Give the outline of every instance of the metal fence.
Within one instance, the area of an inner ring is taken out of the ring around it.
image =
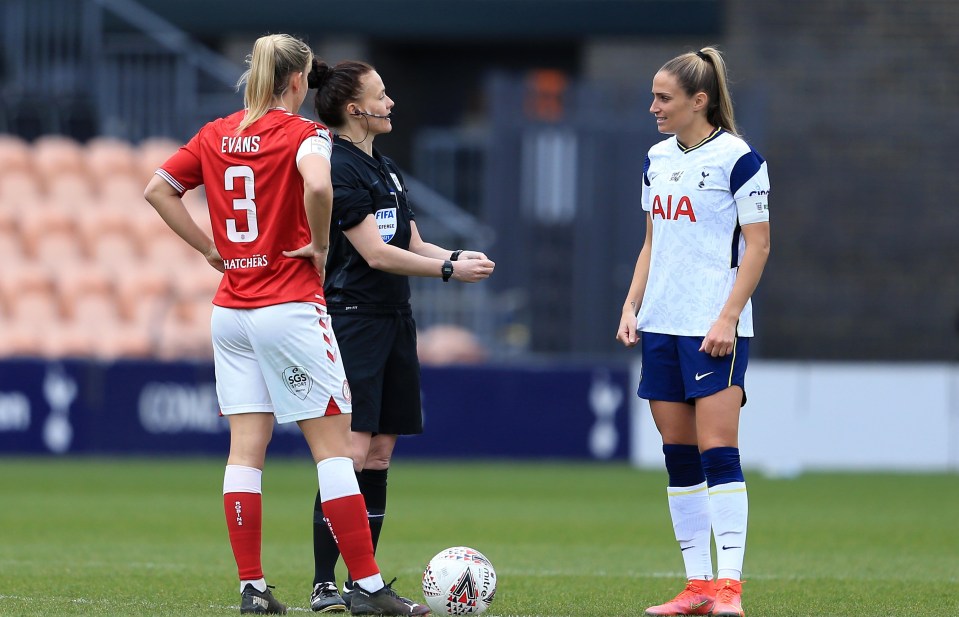
[[[206,121],[242,106],[242,98],[230,90],[242,72],[241,67],[199,45],[169,23],[129,0],[7,0],[0,8],[3,23],[1,44],[3,80],[0,89],[0,131],[14,133],[29,139],[48,133],[67,134],[81,139],[102,135],[138,141],[148,137],[169,136],[186,139]]]
[[[623,299],[645,233],[645,218],[640,207],[641,179],[645,148],[660,139],[646,112],[647,93],[571,81],[545,109],[535,84],[525,75],[498,74],[488,81],[487,96],[491,113],[488,133],[434,130],[416,142],[415,172],[418,177],[445,179],[447,195],[476,194],[478,217],[496,231],[496,241],[489,250],[498,267],[490,282],[497,318],[495,346],[502,351],[522,354],[607,355],[617,351],[613,342]]]

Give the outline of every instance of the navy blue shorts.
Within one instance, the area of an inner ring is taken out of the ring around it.
[[[705,337],[681,336],[643,332],[641,336],[642,354],[641,377],[637,395],[642,399],[694,404],[695,399],[705,397],[735,385],[743,389],[743,405],[746,401],[744,379],[748,362],[749,338],[737,337],[732,353],[723,357],[714,357],[699,350]]]
[[[396,312],[381,314],[333,314],[333,326],[352,394],[352,431],[379,434],[411,435],[423,433],[423,420],[420,390],[420,367],[417,355],[416,326],[412,315]]]

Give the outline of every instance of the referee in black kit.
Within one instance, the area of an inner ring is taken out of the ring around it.
[[[410,304],[409,276],[436,277],[446,281],[476,282],[490,277],[495,265],[482,252],[446,249],[426,242],[419,236],[401,173],[393,162],[373,148],[374,137],[392,131],[390,116],[394,103],[387,95],[380,75],[367,63],[346,60],[331,67],[316,59],[309,77],[311,87],[317,87],[315,108],[318,118],[335,132],[332,158],[333,208],[324,292],[352,394],[352,458],[361,491],[365,499],[375,550],[386,510],[387,475],[397,435],[422,433],[419,363],[416,346],[416,329]],[[315,504],[314,521],[315,578],[310,607],[315,611],[330,612],[349,608],[352,583],[346,580],[342,592],[337,587],[334,569],[339,553],[326,525],[318,493]],[[411,615],[417,606],[410,600]]]

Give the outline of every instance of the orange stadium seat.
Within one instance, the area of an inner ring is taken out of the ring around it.
[[[173,279],[174,291],[177,298],[188,300],[202,300],[211,301],[217,289],[222,278],[222,274],[209,265],[200,255],[196,263],[182,268],[176,274]]]
[[[83,152],[81,146],[73,139],[57,135],[46,135],[35,140],[33,144],[33,165],[36,172],[45,183],[55,176],[70,172],[84,173],[86,168],[83,162]]]
[[[72,264],[65,264],[55,269],[54,274],[55,289],[60,305],[60,312],[67,318],[74,318],[79,301],[92,296],[96,296],[107,299],[113,306],[111,313],[117,314],[114,282],[108,273],[81,262]]]
[[[123,270],[138,268],[142,267],[139,250],[134,238],[126,234],[114,232],[101,235],[96,241],[86,246],[88,258],[93,262],[93,266],[112,273]]]
[[[116,272],[116,295],[121,315],[128,321],[139,323],[154,322],[161,318],[168,305],[173,303],[173,288],[171,278],[178,273],[153,263],[144,263],[138,266],[133,266]]]
[[[26,204],[41,198],[43,188],[37,176],[31,170],[12,170],[0,172],[0,207],[21,207]]]
[[[31,291],[14,295],[11,299],[9,314],[9,324],[11,329],[17,333],[17,353],[27,355],[44,356],[48,355],[44,348],[46,341],[54,336],[53,331],[59,326],[62,317],[57,306],[56,298],[53,294],[40,291]]]
[[[99,184],[115,177],[133,177],[137,175],[137,159],[134,147],[128,142],[110,137],[97,137],[87,142],[85,149],[85,159],[86,167],[94,183]]]
[[[14,172],[29,172],[32,168],[32,158],[29,144],[24,140],[18,137],[12,135],[0,134],[0,174],[6,174]]]
[[[150,237],[141,237],[142,246],[144,253],[145,259],[153,263],[167,266],[176,270],[186,267],[195,267],[204,265],[206,261],[200,254],[173,232],[164,226],[164,231],[158,235]]]
[[[21,243],[19,235],[14,228],[0,224],[0,263],[4,264],[4,272],[6,269],[6,265],[15,262],[24,260],[24,250]]]
[[[119,174],[97,179],[96,189],[101,202],[106,205],[124,205],[130,208],[143,206],[150,207],[146,202],[143,195],[146,184],[132,174]]]
[[[212,345],[210,321],[213,305],[209,300],[180,300],[172,306],[160,323],[159,333],[160,337],[157,343],[157,352],[160,357],[166,359],[187,357],[201,359],[212,358]]]
[[[6,301],[18,295],[36,292],[47,294],[52,294],[55,289],[54,279],[49,269],[39,263],[27,260],[4,264],[3,274],[0,278],[0,293]]]
[[[158,168],[173,154],[177,151],[182,144],[175,140],[164,138],[150,138],[142,141],[137,148],[136,155],[137,176],[142,178],[144,188]]]
[[[42,201],[38,201],[26,208],[18,210],[18,227],[26,253],[31,258],[37,258],[36,245],[40,238],[60,233],[72,236],[76,234],[72,210],[48,204]]]
[[[30,247],[30,254],[32,259],[42,264],[48,265],[52,268],[58,268],[71,264],[85,262],[86,258],[83,251],[83,246],[75,232],[53,232],[48,234],[41,234],[32,240]]]
[[[89,178],[85,173],[75,170],[68,170],[48,177],[46,184],[46,194],[51,202],[69,208],[87,206],[93,202],[93,186]]]
[[[34,295],[42,296],[51,307],[57,311],[55,318],[59,320],[59,309],[52,276],[47,268],[37,263],[24,261],[4,263],[3,275],[0,279],[0,301],[7,315],[12,317],[18,310],[20,297]]]
[[[117,323],[110,327],[102,329],[98,334],[93,344],[94,353],[98,358],[108,360],[119,358],[148,358],[154,354],[154,344],[150,333],[147,329],[134,324]]]
[[[171,139],[148,139],[136,146],[110,138],[94,138],[85,146],[61,136],[41,136],[32,145],[18,139],[0,136],[0,259],[4,264],[0,285],[0,356],[127,358],[211,358],[210,326],[211,302],[221,277],[198,253],[172,232],[143,198],[143,190],[157,168],[181,146]],[[183,198],[190,214],[207,234],[213,233],[203,189],[188,192]]]

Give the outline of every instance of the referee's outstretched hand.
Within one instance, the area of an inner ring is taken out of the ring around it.
[[[473,251],[464,251],[454,263],[454,271],[452,277],[456,281],[474,283],[489,278],[495,267],[495,263],[487,258],[484,253]]]

